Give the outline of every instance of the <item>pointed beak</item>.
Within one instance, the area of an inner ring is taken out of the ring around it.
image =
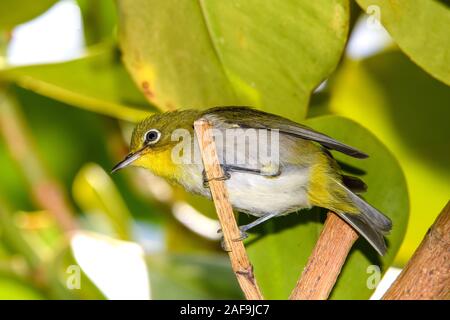
[[[140,157],[143,150],[144,149],[141,149],[134,153],[131,153],[126,156],[125,159],[120,162],[112,168],[111,173],[114,173],[119,170],[126,167],[136,160]]]

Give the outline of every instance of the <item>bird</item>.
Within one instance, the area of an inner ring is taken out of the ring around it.
[[[231,141],[216,143],[218,156],[224,173],[223,177],[216,177],[224,181],[233,209],[257,217],[254,221],[239,227],[242,239],[246,238],[248,230],[270,219],[313,207],[325,208],[335,213],[359,233],[381,255],[386,254],[387,248],[384,237],[392,230],[392,223],[390,219],[359,196],[368,188],[361,179],[344,174],[329,150],[333,150],[355,158],[364,159],[369,156],[361,151],[306,126],[280,116],[249,107],[235,106],[211,107],[205,110],[191,109],[178,110],[154,114],[137,124],[132,133],[129,154],[113,168],[112,172],[130,166],[142,167],[149,170],[154,174],[183,187],[189,192],[211,198],[207,180],[202,161],[197,159],[196,155],[200,154],[193,123],[199,119],[204,119],[210,123],[215,132],[215,137],[220,134],[224,137],[232,137]],[[268,157],[261,157],[253,151],[255,145],[266,146]]]

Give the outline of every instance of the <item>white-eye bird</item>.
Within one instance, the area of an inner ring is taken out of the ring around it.
[[[201,118],[206,118],[223,137],[231,136],[235,133],[233,140],[217,144],[217,149],[224,173],[224,179],[231,203],[235,210],[258,217],[255,221],[240,227],[242,238],[246,237],[247,230],[273,217],[284,215],[314,206],[325,208],[336,213],[350,225],[374,247],[379,254],[383,255],[387,251],[384,237],[392,228],[391,220],[355,194],[364,191],[366,186],[360,179],[342,174],[340,168],[328,150],[335,150],[356,158],[367,158],[366,154],[317,131],[282,117],[246,107],[218,107],[205,110],[183,110],[152,115],[138,124],[132,135],[129,155],[113,168],[113,172],[129,165],[144,167],[157,175],[182,185],[188,191],[211,198],[205,177],[202,161],[179,161],[174,158],[174,149],[180,146],[180,139],[174,139],[173,132],[185,132],[190,135],[188,152],[199,154],[193,127],[194,122]],[[277,162],[259,160],[259,152],[255,155],[251,151],[254,144],[260,145],[268,144],[271,153],[277,153]],[[254,139],[234,139],[245,133],[249,129],[254,129],[249,137]],[[275,146],[266,138],[277,132]],[[234,153],[229,162],[230,148]],[[237,163],[236,158],[246,160]]]

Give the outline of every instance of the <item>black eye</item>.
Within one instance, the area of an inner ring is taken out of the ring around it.
[[[155,129],[150,129],[145,135],[145,143],[147,144],[151,144],[155,143],[159,140],[160,136],[161,135],[159,131]]]

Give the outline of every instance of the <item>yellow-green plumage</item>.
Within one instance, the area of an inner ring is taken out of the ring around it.
[[[172,151],[179,141],[173,141],[171,134],[178,129],[183,129],[193,137],[193,122],[202,117],[208,119],[214,128],[222,131],[252,128],[269,132],[279,129],[279,171],[275,174],[264,175],[265,163],[257,163],[255,167],[245,166],[231,170],[229,164],[224,162],[224,168],[230,169],[229,178],[225,182],[233,207],[239,211],[245,212],[260,217],[257,222],[244,227],[244,231],[256,224],[274,216],[278,216],[314,206],[326,208],[337,213],[365,237],[381,255],[386,249],[382,235],[391,229],[391,221],[357,196],[349,189],[354,185],[364,185],[359,179],[342,176],[338,165],[327,149],[334,149],[358,158],[367,157],[364,153],[304,126],[278,116],[243,107],[220,107],[204,111],[194,110],[179,111],[155,115],[138,124],[133,133],[131,144],[132,165],[144,167],[156,174],[181,185],[191,192],[210,197],[209,189],[203,183],[203,163],[174,163]],[[161,133],[156,143],[146,142],[146,136],[149,130]],[[219,158],[224,160],[230,146],[218,146]],[[246,146],[240,146],[237,142],[233,145],[239,153],[246,153]],[[192,137],[192,149],[197,148]],[[256,174],[250,170],[260,172]]]

